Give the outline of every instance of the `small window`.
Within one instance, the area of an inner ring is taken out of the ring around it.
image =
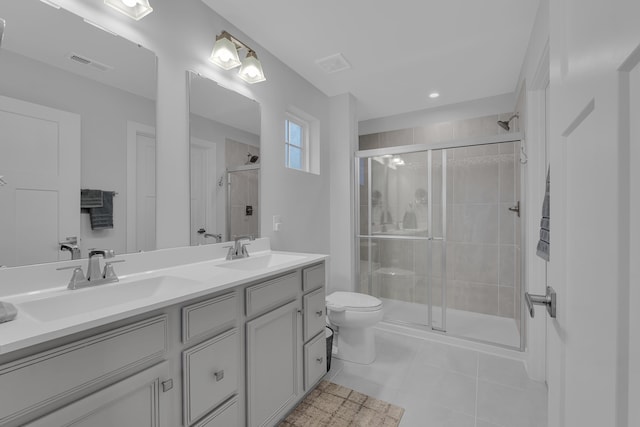
[[[308,168],[308,136],[309,132],[307,123],[293,116],[289,116],[285,121],[285,164],[288,168],[306,171]]]

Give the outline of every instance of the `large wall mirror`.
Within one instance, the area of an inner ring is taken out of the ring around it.
[[[97,27],[64,9],[57,9],[37,0],[5,0],[0,9],[0,18],[6,22],[0,52],[0,223],[0,265],[16,266],[86,257],[88,248],[109,248],[121,253],[155,249],[155,142],[156,56],[149,50]]]
[[[259,236],[260,160],[260,108],[257,102],[219,85],[215,82],[192,72],[187,73],[190,98],[190,115],[191,231],[190,240],[192,245],[208,244],[230,240],[243,235]]]

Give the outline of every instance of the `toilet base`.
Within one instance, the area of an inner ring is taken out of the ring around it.
[[[336,358],[343,360],[360,364],[369,364],[375,361],[376,356],[374,331],[373,327],[359,328],[351,328],[340,326],[337,338],[337,353]]]

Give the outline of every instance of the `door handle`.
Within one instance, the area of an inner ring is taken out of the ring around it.
[[[551,318],[556,318],[556,292],[551,286],[547,286],[545,295],[536,295],[525,292],[525,301],[527,305],[531,318],[533,318],[535,313],[534,309],[534,305],[542,305],[546,306],[547,310]]]

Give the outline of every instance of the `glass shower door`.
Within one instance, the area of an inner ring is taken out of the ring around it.
[[[431,299],[429,283],[431,272],[431,238],[429,234],[431,215],[429,211],[429,155],[427,151],[366,157],[359,159],[359,201],[360,227],[358,239],[360,265],[359,290],[382,299],[385,307],[385,319],[393,321],[421,325],[429,325],[429,303]]]

